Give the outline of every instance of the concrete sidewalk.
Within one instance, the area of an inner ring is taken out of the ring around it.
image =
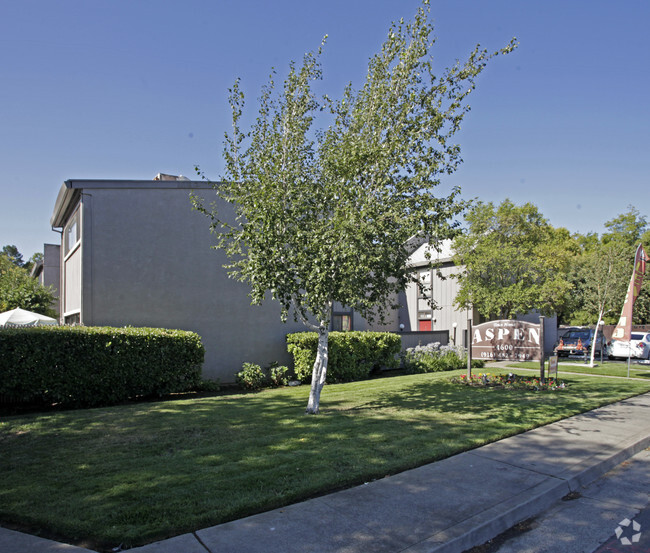
[[[546,510],[567,494],[589,483],[638,452],[650,446],[650,392],[469,451],[444,460],[361,486],[130,550],[134,553],[407,553],[458,553],[488,540],[521,521]],[[89,550],[63,545],[0,528],[0,552],[40,553],[61,552],[81,553]]]

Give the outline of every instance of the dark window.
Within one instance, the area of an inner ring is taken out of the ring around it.
[[[68,325],[80,324],[80,313],[76,313],[69,315],[65,316],[64,321],[65,324]]]
[[[352,318],[351,314],[333,314],[332,321],[332,327],[333,331],[352,331]]]

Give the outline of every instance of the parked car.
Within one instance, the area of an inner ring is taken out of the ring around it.
[[[586,356],[590,354],[592,342],[594,337],[595,330],[587,328],[572,328],[563,334],[554,347],[555,354],[559,356],[580,355]],[[606,351],[606,342],[602,332],[599,332],[596,344],[595,351],[597,355]]]
[[[629,358],[650,359],[650,333],[646,332],[631,332],[631,341],[621,340],[612,340],[608,345],[607,351],[610,358]]]

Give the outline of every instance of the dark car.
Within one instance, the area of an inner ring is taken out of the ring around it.
[[[586,356],[590,354],[595,330],[587,328],[581,328],[577,329],[570,329],[568,332],[564,333],[554,347],[554,351],[558,356],[581,355]],[[596,345],[596,354],[600,355],[601,351],[604,352],[606,347],[606,342],[603,334],[599,333]]]

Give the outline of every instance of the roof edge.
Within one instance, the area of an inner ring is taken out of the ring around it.
[[[63,184],[58,194],[50,221],[52,228],[60,228],[64,226],[66,217],[71,207],[81,194],[81,190],[104,189],[137,189],[141,190],[170,189],[185,189],[189,190],[202,189],[212,189],[216,183],[206,181],[202,181],[134,180],[100,179],[67,179]]]

